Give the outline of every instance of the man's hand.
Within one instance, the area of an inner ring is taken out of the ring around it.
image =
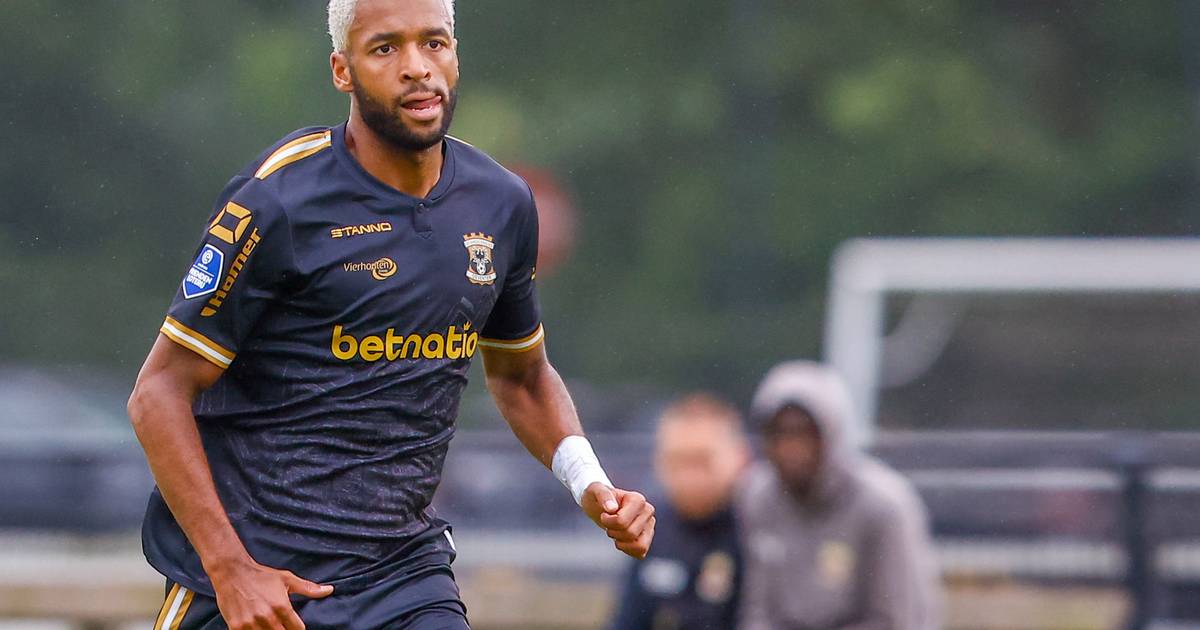
[[[299,577],[289,571],[269,568],[248,560],[231,567],[210,571],[209,575],[216,593],[217,604],[222,617],[231,630],[303,630],[306,626],[295,611],[288,596],[293,594],[311,598],[323,598],[333,593],[333,585],[319,585]]]
[[[590,519],[606,531],[609,537],[614,540],[617,549],[637,559],[644,559],[652,544],[655,523],[654,508],[640,493],[608,487],[602,483],[593,482],[582,495],[581,507]]]

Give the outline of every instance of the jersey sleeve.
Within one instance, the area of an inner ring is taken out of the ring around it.
[[[519,352],[531,351],[543,342],[544,336],[535,284],[538,247],[538,222],[536,206],[531,191],[518,220],[519,227],[516,236],[518,244],[499,296],[481,333],[480,346],[492,350]]]
[[[233,180],[219,198],[215,211],[206,224],[204,234],[176,292],[159,332],[221,368],[228,368],[264,311],[278,297],[292,266],[290,230],[283,212],[272,198],[256,188],[256,180],[240,177]]]

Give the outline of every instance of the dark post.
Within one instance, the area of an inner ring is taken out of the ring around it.
[[[1200,3],[1187,0],[1181,0],[1177,3],[1182,35],[1182,48],[1181,52],[1184,63],[1184,79],[1186,83],[1192,90],[1193,102],[1197,104],[1195,111],[1200,114],[1200,45],[1197,38],[1200,34]],[[1188,203],[1185,207],[1196,209],[1195,199],[1200,198],[1200,191],[1195,184],[1194,179],[1191,187],[1190,200],[1194,203]],[[1196,216],[1194,209],[1188,213],[1194,221]],[[1196,165],[1195,169],[1200,169],[1200,165]]]
[[[1154,613],[1152,602],[1155,592],[1153,558],[1153,546],[1148,539],[1145,522],[1147,499],[1147,467],[1140,448],[1123,453],[1118,465],[1124,479],[1123,502],[1124,545],[1128,562],[1126,576],[1126,586],[1130,594],[1133,605],[1128,626],[1129,630],[1143,630],[1149,626]]]

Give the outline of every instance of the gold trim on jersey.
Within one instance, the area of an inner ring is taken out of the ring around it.
[[[266,159],[255,173],[255,177],[261,180],[286,166],[318,152],[332,145],[331,131],[327,130],[303,136],[285,144],[275,151]]]
[[[236,355],[208,338],[202,334],[188,327],[168,315],[159,331],[172,340],[195,352],[219,367],[226,368],[231,364]]]
[[[511,340],[480,338],[479,342],[479,346],[485,348],[498,351],[519,353],[529,351],[536,347],[544,341],[544,328],[540,323],[536,330],[528,336],[519,339]]]

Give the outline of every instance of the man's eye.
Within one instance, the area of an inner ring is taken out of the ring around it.
[[[444,45],[441,41],[435,40],[431,40],[428,44],[429,47],[434,50],[438,50],[444,47]]]
[[[390,53],[394,48],[390,45],[385,44],[381,46],[376,49],[376,53],[383,54]]]

